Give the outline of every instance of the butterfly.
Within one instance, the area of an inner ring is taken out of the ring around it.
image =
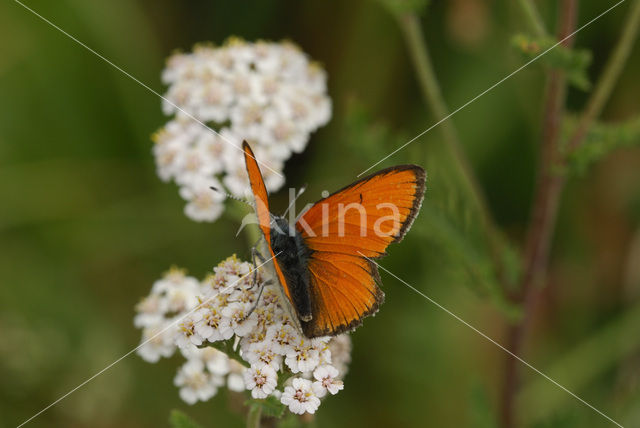
[[[362,319],[375,313],[384,300],[384,294],[380,288],[381,280],[374,259],[384,256],[388,244],[401,240],[408,231],[420,208],[424,195],[426,175],[424,169],[415,165],[401,165],[384,169],[357,181],[318,201],[302,214],[292,226],[284,217],[272,215],[269,210],[267,191],[258,163],[249,145],[245,140],[243,148],[250,185],[255,201],[256,214],[272,260],[276,275],[288,300],[294,308],[303,333],[309,338],[339,334],[354,329],[362,323]]]

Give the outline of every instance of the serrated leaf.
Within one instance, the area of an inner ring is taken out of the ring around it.
[[[587,69],[591,63],[592,55],[590,51],[585,49],[569,48],[562,45],[557,45],[557,40],[550,37],[546,37],[538,38],[520,34],[513,37],[512,44],[527,60],[533,59],[544,53],[536,62],[558,69],[565,70],[568,83],[580,90],[586,91],[591,88],[591,83],[588,77]]]
[[[640,144],[640,116],[626,121],[614,124],[596,123],[592,125],[580,146],[572,152],[568,154],[568,164],[569,172],[579,175],[583,174],[593,164],[615,150],[620,148],[629,147]],[[563,125],[564,143],[573,133],[577,125],[577,118],[568,118]]]
[[[261,414],[264,416],[273,417],[278,419],[282,417],[286,408],[286,406],[280,402],[275,396],[270,396],[265,399],[257,400],[259,399],[251,399],[246,401],[245,405],[251,408],[257,406],[261,407]]]
[[[173,428],[203,428],[198,423],[193,420],[187,415],[181,411],[175,409],[171,411],[169,419],[170,426]]]

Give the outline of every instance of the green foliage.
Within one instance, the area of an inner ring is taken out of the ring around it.
[[[536,62],[540,62],[547,66],[565,71],[569,83],[578,89],[585,91],[591,89],[591,83],[587,74],[587,70],[592,61],[592,55],[590,51],[585,49],[568,48],[562,45],[553,46],[557,43],[556,39],[548,37],[534,37],[520,34],[513,37],[512,44],[528,61],[544,53]]]
[[[375,120],[359,99],[353,97],[347,98],[344,120],[344,135],[354,153],[362,158],[363,163],[368,164],[372,164],[387,156],[392,149],[399,147],[408,141],[406,135],[393,131],[387,124]]]
[[[498,424],[486,390],[481,384],[477,384],[472,387],[470,401],[471,423],[469,424],[475,428],[498,428]]]
[[[179,410],[172,410],[169,418],[170,426],[173,428],[202,428],[201,425],[196,422],[183,412]]]
[[[578,344],[542,371],[575,393],[581,396],[583,389],[592,384],[617,366],[621,360],[637,353],[640,349],[640,337],[637,333],[637,329],[640,324],[640,304],[636,304],[625,312],[589,335],[583,342]],[[518,397],[518,404],[522,414],[527,416],[532,422],[544,420],[559,412],[565,405],[574,399],[565,392],[556,387],[544,378],[537,376],[525,385]],[[535,410],[529,407],[532,402],[536,403]]]
[[[456,260],[456,268],[451,272],[457,275],[457,280],[481,295],[489,298],[496,307],[510,320],[517,320],[521,314],[520,309],[512,304],[506,297],[499,282],[487,249],[470,240],[468,231],[451,221],[451,217],[448,216],[435,205],[426,203],[421,213],[421,220],[415,224],[412,231],[420,234],[422,238],[431,240],[452,260]],[[505,252],[503,257],[509,261],[510,270],[516,270],[517,260],[513,254]]]
[[[245,406],[249,407],[251,411],[254,410],[258,407],[261,409],[260,413],[264,416],[278,418],[278,419],[283,417],[286,407],[286,406],[280,402],[275,396],[270,396],[265,399],[257,400],[259,399],[250,399],[245,402]]]
[[[615,150],[621,148],[629,147],[640,144],[640,116],[619,123],[609,124],[598,122],[591,126],[582,144],[573,151],[568,154],[568,165],[570,173],[578,174],[584,174],[590,166]],[[566,142],[574,132],[577,125],[577,120],[574,116],[565,121],[563,133],[565,136],[564,141]]]
[[[312,424],[304,424],[298,416],[294,414],[289,413],[280,420],[278,424],[278,428],[298,428],[308,426]]]
[[[430,0],[377,0],[382,4],[392,13],[398,15],[409,13],[417,13],[419,14],[425,10],[429,4]]]
[[[533,423],[529,428],[569,428],[580,427],[584,426],[574,412],[563,412],[561,413],[555,414],[546,420]]]

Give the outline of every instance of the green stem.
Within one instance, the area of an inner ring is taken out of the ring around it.
[[[532,29],[538,37],[546,37],[548,34],[545,28],[544,24],[534,3],[532,0],[519,0],[518,2],[520,6],[525,17],[528,21]]]
[[[428,48],[424,38],[419,18],[413,12],[397,16],[411,56],[424,99],[438,121],[448,147],[451,151],[470,194],[479,210],[480,217],[488,238],[492,258],[499,277],[503,274],[501,253],[502,243],[499,233],[495,225],[483,191],[477,179],[461,145],[454,125],[449,119],[450,114],[441,92],[429,54]]]
[[[583,113],[575,132],[569,141],[569,151],[575,150],[583,141],[593,121],[597,119],[610,96],[612,91],[627,60],[637,36],[640,23],[640,0],[634,0],[624,25],[622,34],[598,81]]]
[[[247,417],[247,421],[246,428],[260,428],[261,423],[261,419],[262,407],[259,405],[254,405],[250,407],[249,412]]]

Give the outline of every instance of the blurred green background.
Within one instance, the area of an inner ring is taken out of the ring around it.
[[[246,258],[250,252],[243,239],[234,239],[236,224],[224,217],[211,225],[187,220],[175,185],[161,182],[156,176],[149,135],[165,123],[158,98],[14,2],[6,0],[0,7],[0,427],[14,427],[140,343],[140,332],[132,326],[135,305],[155,280],[174,263],[199,278],[232,252]],[[287,186],[310,184],[303,203],[318,199],[321,190],[341,188],[374,161],[436,122],[424,103],[398,23],[384,6],[374,1],[133,1],[29,0],[24,3],[159,92],[165,91],[159,79],[165,58],[175,49],[188,50],[199,41],[221,42],[229,36],[295,41],[327,70],[334,108],[332,121],[313,135],[308,150],[286,163]],[[523,358],[627,427],[640,426],[640,154],[639,148],[617,150],[570,181],[562,200],[548,283],[537,306]],[[320,427],[380,426],[494,427],[506,353],[383,272],[386,304],[353,335],[353,359],[343,392],[324,401],[314,423]],[[404,243],[393,246],[381,264],[502,344],[508,315],[492,291],[488,254],[475,213],[437,127],[379,166],[410,162],[426,167],[429,184],[421,214]],[[544,66],[533,64],[452,118],[496,219],[515,249],[522,243],[529,215],[537,163],[544,83]],[[457,0],[431,3],[421,19],[443,95],[452,110],[525,63],[510,41],[528,28],[518,3],[507,0]],[[26,425],[65,427],[167,427],[170,409],[180,408],[206,427],[243,426],[243,416],[229,409],[225,393],[191,407],[181,402],[172,383],[179,357],[149,365],[133,354]],[[524,366],[523,386],[517,398],[518,418],[527,427],[605,427],[611,423]],[[593,50],[588,76],[595,81],[615,43],[630,5],[623,4],[578,34],[575,45]],[[635,47],[604,112],[604,120],[627,120],[640,115],[640,47]],[[603,11],[610,2],[580,1],[579,26]],[[536,1],[550,32],[556,20],[556,1]],[[580,108],[588,94],[572,88],[568,108]],[[273,196],[273,210],[280,213],[286,206],[286,191]]]

